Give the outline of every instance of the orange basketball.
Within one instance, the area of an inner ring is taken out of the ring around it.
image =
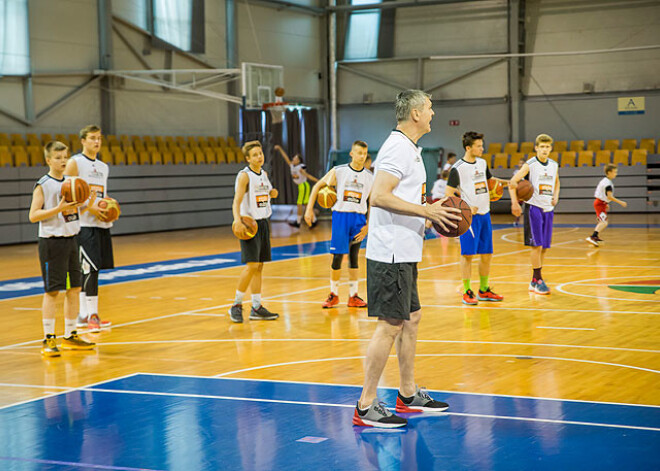
[[[283,97],[285,93],[285,89],[281,87],[277,87],[276,89],[275,87],[274,94],[278,97]]]
[[[61,194],[64,198],[66,202],[72,202],[81,203],[88,199],[90,192],[90,188],[86,181],[79,177],[68,177],[61,186]]]
[[[497,201],[502,198],[504,189],[503,185],[500,181],[489,179],[488,182],[489,194],[491,202]]]
[[[521,180],[518,184],[516,190],[516,194],[519,200],[524,201],[528,201],[532,197],[534,193],[534,189],[531,183],[527,180]]]
[[[337,193],[333,188],[329,186],[325,186],[319,191],[317,199],[318,204],[322,207],[328,209],[333,207],[337,200]]]
[[[442,203],[442,206],[458,208],[461,210],[462,221],[454,221],[457,225],[456,229],[449,227],[447,232],[440,226],[433,221],[433,225],[436,231],[441,235],[454,238],[463,235],[470,227],[472,219],[472,212],[470,206],[460,198],[456,197],[448,197],[447,200]]]
[[[254,237],[257,233],[258,227],[256,220],[248,216],[241,216],[241,220],[243,224],[247,227],[247,230],[238,230],[236,224],[232,222],[232,231],[236,237],[242,240],[248,240]]]
[[[120,217],[121,211],[119,203],[115,199],[108,197],[106,197],[98,201],[98,207],[101,209],[107,210],[107,218],[104,222],[111,222],[115,221]]]

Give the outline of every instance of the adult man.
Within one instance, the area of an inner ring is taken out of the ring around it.
[[[430,131],[430,124],[433,114],[430,96],[421,90],[407,90],[398,95],[396,101],[397,126],[382,146],[376,160],[376,173],[371,195],[370,227],[367,248],[367,289],[369,300],[369,315],[379,319],[367,351],[364,387],[353,417],[353,425],[390,428],[406,426],[407,420],[390,413],[377,398],[377,386],[396,338],[400,375],[400,387],[395,410],[401,412],[442,411],[448,409],[448,404],[431,399],[426,392],[417,387],[414,380],[414,361],[418,327],[421,315],[417,286],[417,262],[421,261],[426,218],[446,227],[456,227],[455,221],[460,220],[459,209],[442,207],[441,202],[426,206],[426,174],[417,140]]]

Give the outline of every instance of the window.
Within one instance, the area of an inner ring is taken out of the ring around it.
[[[131,23],[145,30],[149,30],[148,21],[149,2],[152,0],[113,0],[112,5],[113,13]]]
[[[27,0],[0,0],[0,75],[28,75],[30,70],[28,19]]]
[[[185,51],[191,51],[191,31],[193,0],[154,0],[153,7],[154,23],[154,34],[161,39]]]
[[[366,59],[378,57],[378,45],[381,10],[360,10],[351,12],[348,27],[344,58],[347,59]],[[351,0],[352,5],[363,5],[367,4],[380,3],[382,0]]]

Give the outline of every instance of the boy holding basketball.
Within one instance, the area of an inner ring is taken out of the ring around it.
[[[59,291],[66,290],[64,306],[65,322],[64,338],[61,345],[64,350],[86,350],[94,348],[94,344],[86,341],[79,337],[76,331],[76,318],[78,311],[79,294],[82,281],[76,236],[80,230],[80,225],[78,209],[80,203],[75,202],[67,203],[61,193],[61,187],[64,180],[64,172],[68,157],[68,147],[59,141],[52,141],[46,144],[44,151],[46,162],[50,169],[48,173],[39,180],[35,186],[29,213],[29,219],[31,223],[39,222],[39,255],[45,292],[42,305],[42,319],[44,334],[41,352],[44,356],[50,357],[61,356],[56,342],[55,329],[55,309]]]
[[[613,201],[626,209],[627,203],[614,197],[614,189],[613,180],[617,177],[618,169],[616,165],[611,164],[607,164],[604,168],[605,177],[599,183],[596,188],[595,193],[594,207],[596,212],[598,222],[594,232],[591,236],[587,237],[586,241],[597,247],[602,240],[599,237],[599,233],[603,231],[608,225],[608,219],[609,202]]]
[[[318,179],[311,175],[306,171],[306,167],[301,158],[297,153],[291,160],[288,155],[280,145],[275,145],[274,149],[280,153],[282,157],[290,168],[291,172],[291,176],[298,189],[297,204],[297,216],[296,223],[292,226],[299,228],[302,220],[305,207],[309,201],[310,191],[310,185],[308,179],[318,183]]]
[[[95,125],[88,125],[81,130],[79,134],[82,145],[82,152],[71,157],[67,163],[65,171],[65,176],[78,176],[84,179],[88,184],[97,201],[82,208],[80,219],[81,230],[78,238],[80,246],[80,257],[83,276],[80,297],[80,304],[77,326],[83,328],[87,327],[91,332],[97,332],[112,325],[110,321],[100,319],[98,308],[99,271],[103,269],[110,269],[114,268],[113,250],[110,229],[114,223],[108,221],[107,209],[103,209],[98,206],[98,202],[107,196],[107,182],[109,174],[109,166],[97,158],[101,148],[102,142],[101,128]]]
[[[518,183],[527,176],[533,188],[533,196],[526,202],[524,216],[524,233],[525,245],[531,247],[531,261],[533,273],[528,291],[543,295],[549,295],[550,291],[542,276],[542,268],[545,255],[551,245],[554,213],[554,208],[558,201],[560,186],[557,162],[549,158],[553,145],[553,140],[548,134],[540,134],[535,141],[536,156],[526,161],[510,181],[509,188],[512,204],[511,209],[514,216],[519,217],[522,213],[516,191]]]
[[[348,307],[367,308],[367,303],[358,296],[358,256],[361,243],[367,233],[367,218],[368,206],[367,202],[373,182],[373,173],[364,167],[365,162],[368,156],[368,147],[366,143],[358,140],[353,143],[350,153],[351,163],[334,167],[320,180],[314,185],[305,214],[305,220],[310,227],[314,222],[314,207],[319,191],[326,186],[337,186],[337,200],[332,209],[332,235],[330,252],[333,256],[331,268],[330,292],[322,307],[327,309],[337,306],[339,302],[338,291],[342,262],[345,254],[349,254],[349,294]]]
[[[243,323],[243,315],[242,304],[245,293],[250,286],[252,294],[252,306],[249,318],[253,320],[276,320],[280,315],[269,311],[261,304],[262,271],[264,262],[271,261],[270,225],[269,221],[272,211],[270,199],[277,197],[278,191],[273,188],[266,172],[263,168],[264,156],[260,141],[249,141],[241,148],[249,165],[239,172],[236,179],[234,200],[232,206],[232,211],[234,220],[233,227],[240,232],[245,232],[249,229],[242,222],[242,216],[252,217],[257,223],[257,231],[253,238],[245,240],[240,240],[241,250],[241,259],[246,265],[240,276],[234,302],[229,311],[231,321],[237,323]]]
[[[493,249],[490,207],[489,181],[503,182],[491,175],[487,162],[481,158],[484,149],[483,134],[472,131],[463,134],[462,144],[465,151],[465,156],[451,167],[446,189],[445,195],[460,197],[471,207],[473,216],[471,225],[469,230],[460,236],[461,252],[461,268],[463,283],[463,303],[470,305],[476,305],[480,301],[499,302],[503,300],[503,296],[494,293],[489,286],[489,275]],[[472,259],[476,254],[480,255],[479,271],[480,279],[480,287],[476,296],[471,289],[471,271]]]

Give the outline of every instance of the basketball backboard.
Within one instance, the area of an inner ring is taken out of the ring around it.
[[[252,63],[242,63],[242,93],[244,101],[244,105],[246,109],[262,109],[263,104],[274,102],[275,98],[274,90],[278,87],[283,87],[283,66]]]

